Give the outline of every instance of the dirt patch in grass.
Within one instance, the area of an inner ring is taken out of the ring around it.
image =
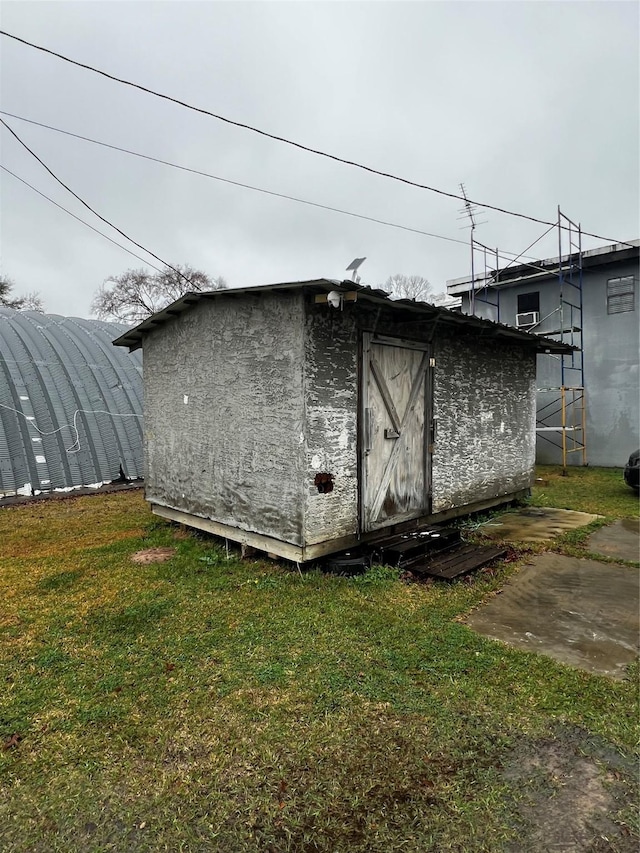
[[[145,564],[165,562],[173,557],[176,553],[176,548],[170,547],[158,547],[141,550],[136,552],[131,556],[131,560],[135,563],[140,564]]]
[[[504,774],[510,785],[515,785],[522,795],[518,809],[521,825],[517,841],[511,842],[507,849],[508,853],[541,853],[545,851],[562,851],[566,853],[637,853],[639,838],[628,827],[616,822],[616,816],[634,808],[637,798],[635,764],[578,728],[558,728],[555,737],[530,742],[522,741],[515,749],[506,765]]]

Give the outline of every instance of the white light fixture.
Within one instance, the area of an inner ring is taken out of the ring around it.
[[[337,309],[342,306],[342,294],[337,291],[333,290],[327,294],[327,300],[328,304]]]

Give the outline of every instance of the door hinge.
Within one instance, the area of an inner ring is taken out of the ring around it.
[[[434,368],[436,365],[436,360],[434,357],[430,357],[429,362],[429,366],[430,368]]]

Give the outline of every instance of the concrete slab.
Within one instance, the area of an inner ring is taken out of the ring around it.
[[[639,633],[640,577],[637,569],[546,553],[537,557],[512,578],[500,594],[472,613],[467,620],[468,625],[482,635],[505,642],[518,648],[545,654],[563,663],[618,679],[623,678],[625,667],[637,657],[640,646]]]
[[[589,537],[588,546],[590,551],[617,559],[640,562],[640,519],[622,519],[600,529]]]
[[[490,523],[482,526],[482,533],[494,540],[500,540],[526,542],[543,542],[550,541],[556,536],[577,528],[585,526],[601,516],[597,515],[553,508],[528,507],[513,512],[509,512],[492,519]]]

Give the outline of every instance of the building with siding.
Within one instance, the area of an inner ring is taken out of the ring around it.
[[[131,355],[112,346],[112,340],[126,329],[124,325],[0,307],[0,497],[19,494],[26,495],[106,483],[121,478],[136,479],[141,477],[143,468],[142,430],[142,361],[139,353]]]
[[[615,467],[623,466],[630,454],[640,446],[640,327],[638,309],[639,254],[640,240],[627,243],[613,244],[571,256],[555,257],[526,264],[519,264],[493,273],[487,278],[477,279],[473,288],[470,277],[448,281],[447,290],[451,296],[462,297],[462,312],[495,320],[558,340],[570,341],[582,350],[583,370],[568,369],[562,383],[560,359],[549,353],[539,355],[537,365],[539,427],[536,458],[543,463],[561,463],[560,436],[563,415],[554,400],[560,387],[578,385],[584,388],[584,439],[588,464]],[[576,453],[568,462],[582,463],[582,453]],[[573,415],[569,404],[566,418],[569,430]],[[555,429],[548,427],[550,413]],[[561,288],[559,271],[564,278]]]
[[[527,492],[532,478],[535,442],[535,353],[547,348],[560,353],[568,348],[521,331],[410,300],[391,301],[384,292],[345,282],[322,280],[187,295],[118,338],[114,344],[144,351],[145,493],[156,514],[301,562],[374,538],[505,502]]]

